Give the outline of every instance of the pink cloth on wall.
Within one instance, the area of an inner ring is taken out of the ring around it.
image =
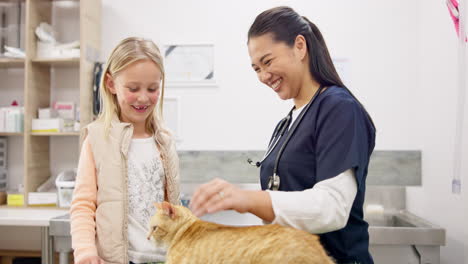
[[[458,0],[446,0],[446,3],[451,17],[454,23],[455,29],[458,36],[460,37],[460,15],[458,6],[459,6]],[[465,35],[465,42],[468,42],[468,39]]]

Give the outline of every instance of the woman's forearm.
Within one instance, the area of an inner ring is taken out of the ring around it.
[[[249,212],[268,222],[272,222],[274,220],[275,216],[272,206],[271,199],[269,193],[265,191],[259,191],[245,190],[246,194],[248,198],[248,212]]]

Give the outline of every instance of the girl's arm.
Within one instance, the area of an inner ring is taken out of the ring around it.
[[[96,232],[95,231],[95,215],[97,204],[97,192],[96,169],[95,163],[89,140],[85,139],[81,152],[78,166],[76,182],[70,210],[71,225],[72,245],[74,252],[74,256],[75,262],[79,262],[83,259],[92,256],[98,256],[95,241]]]

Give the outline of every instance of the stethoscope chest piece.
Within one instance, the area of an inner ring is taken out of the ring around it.
[[[280,182],[280,178],[277,174],[273,174],[275,175],[269,177],[268,185],[268,189],[270,190],[277,191],[279,188]]]

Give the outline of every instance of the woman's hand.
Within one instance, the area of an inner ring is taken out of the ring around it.
[[[89,256],[91,257],[87,257],[76,263],[77,264],[105,264],[105,260],[104,262],[100,257],[96,256]]]
[[[224,180],[220,179],[215,179],[198,187],[195,192],[190,202],[190,208],[195,215],[199,217],[207,213],[212,213],[224,210],[234,210],[240,213],[244,213],[250,211],[251,199],[249,199],[250,192],[246,190],[243,190],[232,184],[231,184]]]

